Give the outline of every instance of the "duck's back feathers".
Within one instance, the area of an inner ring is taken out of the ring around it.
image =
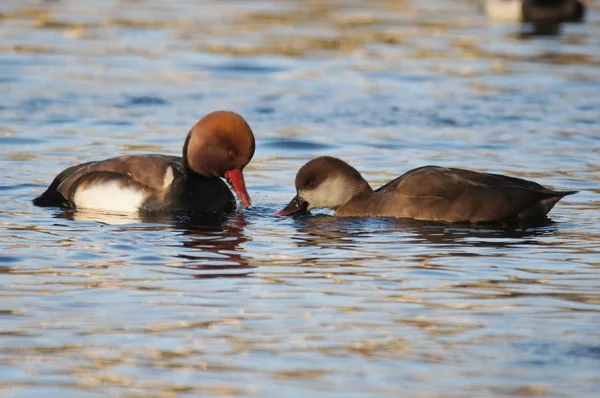
[[[145,155],[121,156],[97,162],[89,162],[67,168],[57,176],[49,187],[44,193],[34,200],[34,204],[42,206],[63,206],[67,204],[71,207],[81,207],[74,200],[77,193],[81,196],[82,190],[93,190],[98,198],[94,202],[102,199],[111,201],[115,198],[109,194],[116,194],[117,185],[124,190],[136,185],[146,193],[161,191],[169,187],[176,178],[181,178],[183,171],[182,161],[180,157],[151,154]],[[103,184],[107,185],[106,194],[98,196],[102,189]]]
[[[370,196],[366,195],[339,208],[336,215],[362,215],[383,216],[429,220],[439,220],[451,222],[481,222],[527,218],[543,218],[561,198],[575,191],[562,192],[550,190],[535,182],[496,174],[482,173],[462,169],[425,166],[410,171],[378,189]]]

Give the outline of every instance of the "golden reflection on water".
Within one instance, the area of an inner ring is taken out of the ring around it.
[[[0,206],[0,388],[12,395],[93,394],[123,396],[280,396],[284,395],[379,396],[592,396],[597,389],[599,276],[597,101],[595,97],[599,73],[597,4],[587,25],[563,27],[562,36],[540,39],[515,25],[493,25],[469,2],[353,1],[221,2],[79,2],[3,3],[0,81],[9,99],[0,100],[2,191],[6,198]],[[113,214],[32,208],[29,201],[63,166],[122,153],[161,152],[179,154],[186,130],[203,112],[220,107],[242,110],[257,133],[257,153],[246,172],[255,205],[218,220]],[[350,159],[377,186],[414,166],[432,162],[503,172],[582,192],[560,203],[551,214],[555,221],[533,226],[456,226],[400,220],[337,219],[324,215],[284,219],[271,216],[290,195],[296,169],[316,154],[332,154]]]
[[[392,53],[384,54],[370,47],[381,45],[402,47],[401,59],[445,59],[457,57],[456,51],[460,51],[459,58],[490,60],[497,62],[538,61],[566,64],[598,66],[600,62],[594,55],[585,53],[545,53],[524,55],[486,50],[486,42],[480,38],[452,33],[465,28],[485,26],[485,17],[472,9],[467,17],[459,14],[465,10],[445,10],[437,14],[435,8],[425,11],[408,1],[377,1],[367,5],[357,2],[341,5],[335,1],[288,1],[266,11],[246,7],[243,3],[228,4],[208,2],[201,6],[191,8],[189,14],[178,13],[165,3],[155,8],[150,5],[140,9],[136,4],[122,3],[118,9],[124,14],[130,14],[129,18],[119,17],[112,7],[91,8],[84,4],[69,10],[70,16],[58,5],[55,13],[52,8],[19,8],[1,14],[4,21],[26,21],[33,29],[62,31],[68,39],[95,39],[100,30],[127,29],[170,32],[173,37],[183,40],[171,43],[182,50],[224,54],[238,56],[277,55],[295,58],[316,56],[336,57],[343,53],[365,54],[366,57],[389,57]],[[55,53],[55,48],[28,43],[0,46],[1,52]],[[150,56],[158,49],[126,47],[124,52]],[[587,37],[583,35],[571,35],[565,40],[571,45],[585,44]],[[435,48],[423,43],[429,35],[446,44]],[[519,34],[508,34],[503,39],[517,43],[525,37]],[[119,52],[124,51],[116,46],[104,50]],[[503,63],[495,65],[501,70],[506,67]]]

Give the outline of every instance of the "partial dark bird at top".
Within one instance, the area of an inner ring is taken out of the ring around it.
[[[490,19],[499,20],[515,21],[546,24],[551,23],[557,24],[564,22],[581,22],[585,18],[586,6],[584,2],[580,0],[483,0],[483,8],[486,14]]]

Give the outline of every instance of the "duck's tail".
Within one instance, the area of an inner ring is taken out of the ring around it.
[[[520,219],[530,219],[543,218],[547,215],[557,202],[566,196],[578,193],[580,191],[549,191],[543,197],[532,205],[519,212],[518,217]]]
[[[45,192],[37,197],[32,201],[34,205],[44,207],[58,207],[65,206],[66,201],[62,194],[58,193],[58,188],[61,183],[72,175],[75,171],[95,162],[89,162],[69,167],[57,175]]]

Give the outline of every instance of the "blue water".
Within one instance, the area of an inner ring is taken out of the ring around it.
[[[513,396],[594,397],[600,395],[600,138],[600,5],[594,1],[586,23],[565,25],[558,36],[531,36],[524,25],[491,22],[469,1],[336,2],[192,1],[15,1],[0,4],[0,393],[6,397],[163,396],[494,397]],[[30,200],[44,190],[57,173],[73,164],[125,154],[146,153],[179,154],[187,131],[202,115],[217,109],[234,109],[247,119],[257,138],[256,155],[244,172],[254,206],[217,221],[184,218],[153,218],[33,207]],[[558,189],[581,191],[562,200],[550,213],[552,222],[532,228],[471,227],[386,219],[339,219],[322,210],[312,217],[277,218],[272,215],[292,198],[294,175],[301,165],[316,155],[338,155],[356,167],[375,188],[409,169],[428,164],[469,168],[529,178]]]

